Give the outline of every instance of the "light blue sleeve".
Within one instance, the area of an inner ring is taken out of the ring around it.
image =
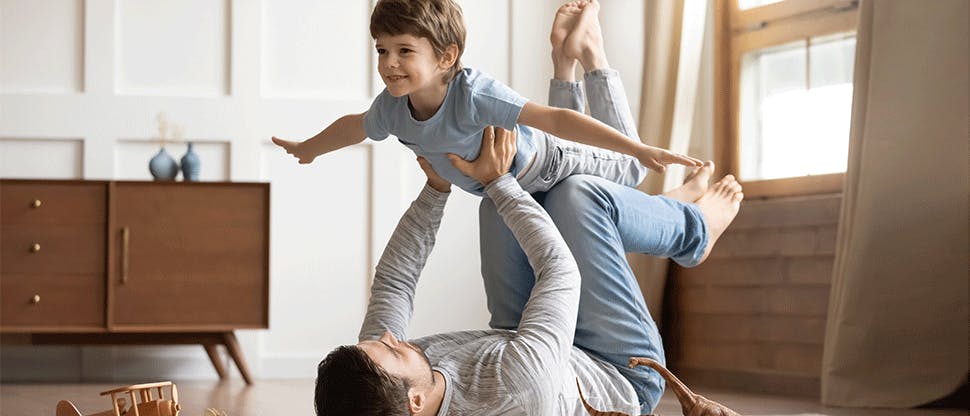
[[[499,81],[483,73],[478,73],[475,78],[469,80],[471,100],[471,114],[479,125],[491,125],[510,130],[514,129],[523,106],[527,103],[527,99]]]
[[[378,141],[386,139],[390,135],[389,118],[389,113],[391,110],[392,98],[386,89],[374,99],[371,106],[364,116],[364,125],[367,136],[373,140]]]

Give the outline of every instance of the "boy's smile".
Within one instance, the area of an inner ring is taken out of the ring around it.
[[[428,39],[408,34],[399,35],[381,35],[377,37],[375,46],[378,54],[378,71],[390,94],[395,97],[408,96],[412,105],[419,114],[431,110],[431,115],[439,107],[447,90],[447,84],[443,78],[449,69],[436,54]]]

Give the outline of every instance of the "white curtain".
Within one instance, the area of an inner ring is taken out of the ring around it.
[[[695,116],[701,76],[702,53],[708,32],[710,0],[656,0],[645,3],[645,45],[640,117],[638,129],[642,140],[650,145],[692,155],[691,138],[696,123]],[[668,268],[668,260],[644,255],[630,254],[628,259],[637,276],[652,316],[659,322],[661,317],[663,294]],[[672,167],[663,175],[651,173],[640,187],[652,195],[680,186],[684,178],[684,168]]]
[[[861,5],[857,44],[849,157],[828,317],[822,371],[822,401],[829,405],[852,406],[907,407],[926,403],[950,394],[968,378],[968,87],[968,2],[964,0],[865,0]]]

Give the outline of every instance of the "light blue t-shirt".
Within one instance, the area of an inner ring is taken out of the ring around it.
[[[453,184],[469,192],[480,196],[484,194],[483,187],[478,181],[464,175],[452,166],[446,154],[454,153],[466,160],[475,160],[480,152],[483,131],[486,126],[491,125],[509,130],[517,129],[517,152],[512,164],[511,171],[513,177],[526,167],[536,151],[534,129],[516,123],[522,108],[528,100],[497,80],[477,70],[465,68],[450,82],[443,104],[432,117],[423,121],[415,120],[410,110],[407,96],[394,97],[385,89],[374,101],[364,118],[365,129],[369,138],[380,141],[392,135],[416,154],[427,159],[439,175]]]

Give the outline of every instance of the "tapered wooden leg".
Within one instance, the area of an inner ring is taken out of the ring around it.
[[[204,344],[203,346],[219,377],[219,378],[223,380],[227,378],[227,373],[224,365],[222,360],[218,353],[217,346],[213,344]]]
[[[233,332],[227,332],[223,334],[223,339],[229,354],[235,364],[239,370],[243,378],[247,385],[252,385],[253,383],[249,370],[241,351],[238,341]]]

